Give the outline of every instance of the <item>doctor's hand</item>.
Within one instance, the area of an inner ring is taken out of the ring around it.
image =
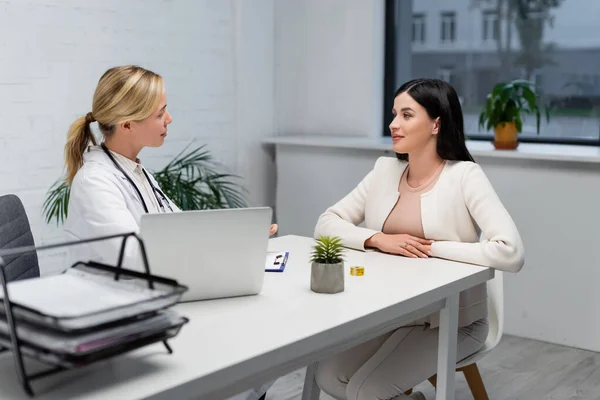
[[[428,258],[432,256],[431,249],[431,245],[434,241],[406,234],[391,234],[377,233],[365,241],[365,247],[370,247],[375,248],[385,253],[400,255],[412,258]]]
[[[276,224],[271,224],[270,229],[270,236],[272,236],[276,233],[278,229],[278,225]]]

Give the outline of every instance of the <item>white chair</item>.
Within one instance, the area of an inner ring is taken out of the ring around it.
[[[499,344],[503,333],[504,317],[503,286],[503,272],[496,269],[494,279],[487,282],[488,302],[488,310],[489,332],[484,346],[481,350],[461,361],[457,365],[457,372],[463,372],[464,375],[473,396],[474,400],[489,400],[483,381],[476,363],[483,359],[494,348]],[[436,375],[428,379],[436,387]]]

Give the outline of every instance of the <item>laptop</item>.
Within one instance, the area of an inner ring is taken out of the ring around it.
[[[145,245],[151,273],[174,279],[190,288],[182,297],[182,301],[193,301],[251,295],[256,295],[262,290],[272,214],[271,207],[257,207],[255,208],[243,208],[191,211],[171,213],[143,214],[141,218],[140,233]]]

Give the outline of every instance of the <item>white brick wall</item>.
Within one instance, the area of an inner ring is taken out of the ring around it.
[[[269,17],[274,6],[270,1],[254,4],[255,8],[246,6],[244,15],[240,16],[241,1],[229,0],[0,0],[0,193],[14,193],[20,196],[26,207],[37,244],[60,240],[63,231],[43,222],[41,212],[43,199],[48,188],[63,172],[63,148],[68,127],[73,120],[91,110],[92,95],[98,79],[107,68],[116,65],[135,63],[160,73],[165,78],[169,108],[174,120],[169,129],[169,138],[162,148],[144,150],[141,157],[148,169],[156,169],[162,166],[192,140],[207,144],[217,158],[233,170],[244,171],[244,161],[240,161],[236,129],[237,87],[240,82],[272,82],[274,77],[259,73],[263,68],[240,72],[236,37],[244,36],[238,27],[251,25],[263,30],[253,31],[259,40],[272,40],[272,19],[259,24],[242,24],[247,21]],[[43,274],[62,267],[63,259],[61,252],[40,254]],[[255,135],[272,135],[273,109],[261,109],[262,127]],[[268,54],[263,63],[272,70],[273,58]]]

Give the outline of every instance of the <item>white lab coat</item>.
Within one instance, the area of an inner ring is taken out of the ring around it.
[[[68,210],[68,215],[64,228],[70,238],[76,240],[132,232],[139,233],[139,225],[141,216],[145,211],[137,193],[125,176],[116,167],[100,146],[92,146],[83,156],[84,163],[72,182]],[[82,245],[72,246],[69,256],[69,265],[76,261],[87,261],[91,260],[116,265],[121,244],[121,238],[108,241],[101,241]],[[142,266],[138,243],[129,238],[126,248],[123,267],[140,270]],[[269,382],[255,389],[251,389],[236,396],[231,400],[257,400],[273,383]],[[160,189],[159,185],[150,174],[148,174],[154,186]],[[180,211],[174,203],[168,200],[173,211]]]
[[[68,215],[64,228],[68,235],[75,240],[132,232],[138,233],[141,215],[145,213],[143,206],[134,188],[124,175],[114,165],[110,159],[99,146],[92,146],[88,152],[84,153],[84,164],[75,177],[72,183],[68,209]],[[121,243],[121,238],[108,241],[101,241],[72,247],[69,262],[94,260],[112,265],[116,264]],[[129,238],[124,259],[124,268],[140,269],[139,245]],[[180,210],[169,200],[171,207],[175,210]],[[157,188],[159,186],[150,174],[148,174]]]

